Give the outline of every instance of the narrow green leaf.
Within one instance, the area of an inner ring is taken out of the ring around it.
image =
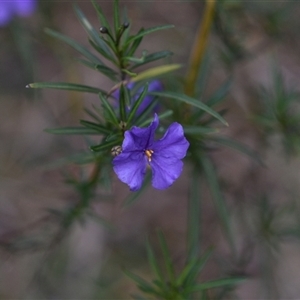
[[[120,21],[119,4],[119,0],[114,0],[114,4],[113,8],[114,14],[114,24],[115,36],[117,39],[117,37],[119,33],[120,25]]]
[[[88,67],[94,70],[97,70],[96,66],[98,66],[98,65],[88,60],[79,58],[76,58],[75,60]]]
[[[130,69],[131,70],[132,70],[143,65],[148,63],[151,62],[167,57],[173,55],[173,52],[169,51],[159,51],[161,52],[157,52],[150,54],[146,55],[143,61],[144,62],[137,63],[133,65]]]
[[[93,48],[103,56],[113,63],[116,66],[118,66],[118,64],[114,56],[107,53],[103,50],[103,48],[96,44],[93,40],[89,39],[89,42]],[[103,43],[106,45],[112,46],[113,51],[115,51],[115,47],[113,45],[110,41],[106,40],[103,37]]]
[[[217,280],[209,281],[204,283],[198,284],[192,287],[192,291],[194,292],[202,290],[227,286],[235,285],[240,283],[246,280],[246,278],[244,277],[235,277],[231,278],[225,278]]]
[[[108,142],[104,142],[100,144],[95,146],[91,146],[90,149],[95,152],[98,152],[107,150],[112,148],[113,146],[120,145],[122,141],[119,139],[117,140],[113,140]]]
[[[58,168],[71,163],[74,163],[78,165],[85,164],[87,164],[95,162],[98,160],[97,154],[94,153],[90,151],[86,152],[78,153],[71,155],[70,155],[67,157],[60,158],[45,164],[43,166],[46,170],[51,169]]]
[[[83,127],[62,127],[60,128],[52,128],[44,129],[45,132],[58,135],[98,135],[100,134],[99,131],[94,130],[94,129]]]
[[[225,125],[228,126],[228,124],[226,120],[219,114],[215,111],[200,101],[185,95],[186,94],[181,94],[173,92],[152,92],[149,94],[157,96],[170,98],[178,100],[188,104],[196,107],[203,110],[217,119]]]
[[[134,281],[139,285],[141,286],[145,286],[151,288],[150,284],[141,277],[140,276],[133,273],[125,269],[123,271],[125,274],[126,275]]]
[[[111,29],[110,25],[107,20],[99,4],[94,0],[92,0],[92,3],[94,7],[96,10],[99,20],[101,24],[101,26],[103,26],[107,28],[109,32],[112,32]]]
[[[187,282],[186,278],[187,279],[189,277],[193,277],[194,280],[194,276],[189,276],[194,273],[198,276],[198,272],[193,272],[193,268],[194,270],[196,263],[197,265],[197,260],[195,259],[191,259],[193,260],[189,260],[189,262],[180,274],[176,281],[177,282],[177,286],[185,286],[185,282]],[[189,281],[192,282],[192,280]],[[187,284],[186,284],[186,285],[190,286]]]
[[[88,121],[84,120],[80,120],[80,123],[87,128],[89,128],[97,131],[103,134],[110,134],[111,132],[111,131],[103,126],[103,125]]]
[[[93,104],[91,105],[92,107],[95,111],[96,112],[97,112],[99,116],[102,116],[104,114],[105,110],[103,109],[103,105],[101,101],[101,103],[102,105],[99,107]],[[103,121],[101,117],[98,121],[100,122],[98,123],[102,123]]]
[[[202,125],[205,126],[210,126],[216,122],[216,118],[212,116],[209,116],[209,117],[205,119],[207,120],[203,120]],[[228,109],[221,109],[223,110],[216,111],[220,116],[224,117],[225,115],[228,111]],[[199,117],[195,119],[195,114],[192,118],[195,120],[199,121]],[[200,111],[200,115],[203,115],[202,111]],[[190,123],[193,124],[193,122]]]
[[[222,226],[232,250],[233,253],[237,253],[236,252],[230,221],[229,214],[219,186],[218,179],[213,165],[210,159],[206,156],[202,155],[201,159],[204,173],[210,188],[216,209],[223,226]]]
[[[213,251],[212,249],[209,249],[203,256],[197,259],[194,258],[190,260],[186,266],[177,279],[177,285],[180,286],[189,286],[193,284],[193,283],[201,272],[211,255]]]
[[[100,93],[99,92],[99,97],[102,103],[104,110],[104,114],[107,119],[107,121],[112,123],[116,125],[117,126],[119,126],[119,123],[118,118],[116,114],[114,109],[113,108],[104,96]]]
[[[92,62],[96,64],[103,64],[103,62],[96,56],[88,50],[83,46],[67,36],[66,36],[55,31],[47,28],[46,27],[45,32],[51,36],[60,40],[66,43],[70,46],[76,50]]]
[[[167,287],[163,284],[165,283],[157,279],[153,279],[155,280],[152,280],[153,285],[156,285],[162,294],[166,293],[165,292],[164,289]]]
[[[160,294],[157,290],[146,281],[144,279],[137,275],[127,270],[123,270],[123,271],[125,274],[126,275],[134,281],[136,282],[139,288],[140,289],[145,292],[154,294],[159,296]]]
[[[171,110],[166,110],[164,113],[158,114],[159,119],[161,120],[166,118],[172,115],[173,113],[173,111]]]
[[[232,82],[232,80],[230,79],[225,82],[213,93],[205,103],[208,106],[212,108],[213,106],[218,104],[219,103],[224,100],[228,92]],[[204,113],[204,111],[198,111],[192,115],[192,122],[195,122],[199,120]]]
[[[130,99],[128,99],[128,96],[127,87],[122,84],[121,84],[120,88],[119,105],[119,109],[120,119],[124,122],[128,121],[127,120],[127,109],[126,109],[129,103]]]
[[[129,62],[136,63],[140,63],[144,61],[144,57],[139,58],[137,57],[130,56],[126,56],[122,58],[124,59],[123,60],[127,62],[127,61]]]
[[[126,86],[128,85],[124,85],[125,89],[124,87],[125,97],[125,102],[127,106],[127,108],[128,110],[128,107],[132,107],[134,99],[133,98],[131,95],[132,90],[131,90]]]
[[[197,98],[200,99],[202,98],[205,92],[208,85],[208,80],[209,80],[212,69],[211,66],[211,56],[212,56],[209,50],[206,50],[204,54],[204,56],[200,66],[200,68],[198,71],[198,75],[195,88],[195,95],[197,95]]]
[[[102,40],[98,33],[93,27],[87,19],[86,17],[76,4],[74,6],[75,12],[79,20],[83,26],[90,37],[98,47],[102,49],[103,50],[102,53],[105,57],[111,57],[111,53],[105,42]]]
[[[130,56],[134,55],[135,52],[142,41],[143,40],[143,36],[142,36],[139,38],[134,40],[130,48],[127,50],[126,55]],[[145,29],[141,28],[138,33],[138,34],[142,32],[143,32],[143,30]],[[129,38],[127,38],[124,43],[126,43],[128,39]],[[126,45],[129,46],[129,43]]]
[[[158,113],[159,120],[165,119],[166,118],[172,115],[173,113],[173,111],[172,110],[168,110],[163,113],[159,114]],[[149,118],[142,122],[137,122],[139,127],[141,127],[148,126],[153,120],[153,116]]]
[[[230,79],[226,81],[215,91],[215,93],[207,100],[206,104],[210,107],[211,107],[219,103],[224,99],[228,92],[230,88],[232,83],[232,79]]]
[[[106,75],[106,74],[113,75],[118,75],[118,73],[116,71],[109,67],[103,65],[95,64],[94,63],[87,60],[81,59],[76,59],[76,60],[89,67],[96,70],[100,71]]]
[[[188,275],[184,281],[184,285],[190,286],[192,283],[196,282],[199,275],[202,271],[210,258],[213,252],[213,247],[210,247],[196,262],[188,274]]]
[[[143,286],[138,286],[139,289],[145,293],[152,294],[158,297],[160,297],[161,296],[159,292],[154,289],[154,287],[149,287],[151,288]]]
[[[116,133],[112,132],[105,138],[106,143],[107,142],[113,140],[122,139],[122,135],[123,136],[121,132],[121,131]]]
[[[96,65],[96,67],[97,71],[98,71],[104,74],[108,77],[113,81],[118,82],[117,75],[119,75],[115,71],[111,69],[100,65]]]
[[[81,59],[75,59],[84,65],[94,70],[98,71],[106,76],[113,81],[117,81],[116,74],[117,76],[117,72],[116,72],[112,69],[103,65],[98,65],[91,62],[87,60]]]
[[[115,59],[114,56],[115,58],[117,51],[118,53],[117,49],[114,38],[113,38],[111,34],[106,34],[102,33],[102,39],[105,43],[112,51],[113,54],[115,54],[111,57]],[[110,60],[113,61],[115,60]]]
[[[28,28],[21,22],[16,21],[11,23],[12,26],[9,27],[9,36],[13,44],[13,48],[17,55],[18,55],[18,59],[22,65],[22,71],[24,78],[26,81],[30,78],[34,78],[35,65],[36,57],[35,58],[36,52],[35,53],[36,47],[36,42],[32,35],[29,39],[28,32]],[[2,5],[1,8],[1,13],[5,12],[5,9]],[[2,40],[2,45],[4,45],[6,41]],[[1,2],[12,2],[10,1],[0,1]],[[9,7],[5,8],[9,11]],[[3,58],[3,53],[2,56]]]
[[[158,231],[158,235],[164,258],[166,269],[169,279],[171,283],[175,283],[176,282],[174,266],[171,260],[171,256],[167,245],[163,234],[161,231]]]
[[[125,22],[128,22],[129,23],[129,27],[123,31],[122,37],[123,43],[128,39],[130,31],[131,31],[131,23],[132,23],[128,15],[127,8],[128,7],[124,6],[122,11],[122,15],[121,20]],[[121,49],[124,50],[124,54],[125,53],[125,49]]]
[[[133,36],[132,36],[126,41],[124,46],[127,47],[130,43],[139,38],[151,33],[161,30],[167,29],[174,28],[174,25],[165,25],[161,26],[158,26],[147,29],[144,30]]]
[[[131,79],[132,82],[136,82],[149,79],[156,78],[159,76],[161,76],[174,71],[182,67],[180,64],[167,64],[169,65],[165,65],[151,68],[139,73],[139,74]]]
[[[101,120],[99,116],[89,109],[88,108],[84,108],[84,111],[96,121],[101,122]]]
[[[101,93],[105,94],[107,93],[103,90],[98,88],[80,84],[73,83],[59,82],[38,82],[34,83],[30,83],[25,87],[32,88],[47,88],[54,89],[67,90],[81,92],[94,93],[96,94]]]
[[[188,261],[194,259],[198,256],[200,249],[200,224],[201,226],[200,217],[201,219],[200,210],[201,212],[200,205],[200,201],[201,201],[199,189],[200,187],[200,182],[199,173],[197,170],[193,170],[192,175],[191,185],[189,191],[188,214],[188,238],[187,242],[188,254]]]
[[[264,163],[261,158],[257,152],[251,149],[247,146],[235,140],[229,138],[223,137],[210,137],[210,139],[222,145],[229,147],[238,151],[248,156],[253,159],[258,163],[262,165],[264,165]]]
[[[153,119],[154,114],[153,112],[154,110],[157,105],[157,99],[153,99],[153,100],[147,108],[139,114],[135,120],[135,125],[141,127],[146,126],[142,124],[144,124],[148,125]],[[151,113],[151,117],[147,119],[148,115],[150,115]]]
[[[158,281],[157,285],[161,287],[162,285],[165,286],[165,283],[164,276],[161,271],[159,267],[159,265],[156,259],[153,251],[148,240],[147,239],[146,247],[148,256],[148,260],[151,268],[155,275],[158,280],[156,281]]]
[[[127,123],[129,126],[130,127],[131,122],[133,119],[136,113],[136,112],[140,106],[144,99],[144,98],[148,91],[148,82],[144,87],[141,93],[138,98],[135,102],[130,110],[127,121]]]
[[[133,77],[137,76],[137,73],[134,73],[128,70],[123,68],[122,70],[121,68],[121,71],[127,74],[128,75],[130,76],[128,77]]]
[[[219,132],[220,131],[216,128],[212,128],[200,126],[191,126],[185,125],[183,126],[185,134],[194,135],[203,135],[215,133]]]

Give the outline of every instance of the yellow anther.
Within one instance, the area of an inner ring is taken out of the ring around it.
[[[153,155],[154,151],[152,150],[145,150],[145,154],[147,157],[149,162],[151,162],[152,153]]]

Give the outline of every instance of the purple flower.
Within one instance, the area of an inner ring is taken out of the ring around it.
[[[140,114],[150,105],[154,98],[154,96],[148,95],[147,95],[142,102],[139,107],[136,113],[136,115],[139,115]],[[163,89],[162,83],[158,80],[154,80],[149,83],[148,92],[151,92],[162,91]],[[132,104],[131,102],[132,106],[138,98],[142,92],[143,88],[140,88],[135,94],[132,99]],[[119,101],[120,91],[118,88],[113,94],[114,97]],[[134,88],[135,84],[134,82],[130,82],[127,84],[127,88],[130,90],[132,90]],[[128,107],[128,111],[130,111],[130,107]]]
[[[25,17],[30,15],[35,11],[37,2],[35,1],[37,0],[3,0],[5,1],[0,1],[0,26],[6,26],[11,20],[15,15]]]
[[[155,113],[154,119],[150,125],[146,128],[133,127],[129,130],[125,132],[125,137],[122,146],[122,152],[113,159],[113,168],[119,179],[130,187],[130,191],[136,191],[140,189],[146,172],[147,165],[150,165],[152,172],[152,184],[154,188],[162,190],[168,188],[181,174],[183,167],[183,162],[180,160],[185,157],[189,144],[184,136],[184,132],[182,127],[179,123],[175,122],[171,124],[162,138],[158,140],[154,140],[154,135],[159,123],[158,117]]]

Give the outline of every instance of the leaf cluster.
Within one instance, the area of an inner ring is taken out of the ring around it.
[[[253,116],[254,121],[258,123],[262,128],[266,138],[272,135],[280,135],[282,143],[287,154],[294,154],[299,152],[300,146],[300,118],[299,101],[300,97],[299,93],[292,89],[288,89],[285,85],[282,74],[274,67],[273,74],[273,85],[272,89],[267,89],[261,86],[259,95],[260,105],[259,111]]]
[[[133,125],[140,126],[144,126],[149,123],[150,119],[148,115],[152,112],[157,100],[154,99],[151,105],[142,113],[137,118],[136,113],[147,93],[148,85],[145,85],[135,102],[132,103],[133,96],[131,91],[126,87],[127,82],[131,79],[135,82],[148,80],[152,78],[172,71],[180,67],[179,65],[167,65],[150,69],[137,75],[133,70],[146,64],[172,55],[171,51],[162,51],[154,53],[143,52],[142,58],[135,57],[135,52],[145,36],[159,30],[168,29],[174,27],[170,25],[161,26],[145,29],[141,29],[138,33],[131,35],[129,22],[126,19],[122,24],[119,9],[119,1],[114,0],[114,12],[113,25],[110,25],[101,8],[95,1],[92,1],[100,22],[101,23],[100,32],[95,29],[78,6],[74,6],[75,12],[81,24],[86,31],[88,35],[89,42],[95,52],[91,51],[73,39],[60,33],[50,29],[44,31],[51,36],[67,44],[81,54],[83,58],[77,59],[80,63],[99,72],[110,79],[117,84],[109,91],[96,87],[76,83],[60,82],[38,82],[27,85],[28,88],[45,88],[65,90],[98,94],[100,101],[100,105],[91,109],[85,109],[86,113],[90,116],[92,120],[79,120],[82,126],[72,127],[54,128],[46,129],[45,131],[53,134],[76,135],[101,135],[101,143],[90,148],[96,152],[109,150],[113,147],[122,143],[124,132]],[[118,89],[120,90],[120,98],[116,99],[112,96],[113,92]],[[89,154],[83,156],[83,161],[89,161],[94,158]],[[159,116],[162,118],[169,116],[172,111],[168,111]],[[108,62],[112,63],[115,68],[109,66]]]
[[[148,262],[155,277],[150,283],[138,275],[124,269],[124,273],[133,280],[141,291],[147,295],[150,295],[156,299],[167,299],[171,300],[188,299],[193,299],[195,295],[199,299],[207,299],[206,292],[210,289],[219,288],[221,289],[229,286],[233,286],[241,282],[246,279],[242,277],[228,277],[201,283],[198,283],[198,278],[205,266],[213,251],[209,250],[199,258],[190,259],[183,268],[179,274],[175,271],[175,267],[171,259],[171,255],[166,243],[163,233],[159,232],[158,235],[164,261],[163,268],[156,257],[152,248],[148,241],[147,244]],[[134,296],[135,299],[146,299],[141,296]]]

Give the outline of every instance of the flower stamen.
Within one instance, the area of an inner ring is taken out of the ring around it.
[[[153,152],[154,154],[154,151],[149,149],[150,150],[145,150],[145,154],[147,157],[149,162],[151,162],[152,157],[151,159]]]

